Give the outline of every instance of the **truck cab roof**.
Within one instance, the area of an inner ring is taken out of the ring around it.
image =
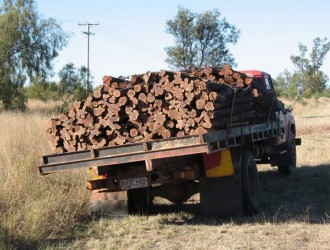
[[[275,97],[276,95],[276,94],[270,74],[267,73],[262,71],[254,70],[242,70],[238,72],[240,72],[245,74],[250,77],[252,77],[261,85],[265,88],[267,92],[273,94]]]
[[[266,75],[270,75],[267,73],[262,71],[254,70],[241,70],[243,71],[238,71],[247,75],[250,75],[254,77]]]

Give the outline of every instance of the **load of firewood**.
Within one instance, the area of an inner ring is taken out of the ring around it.
[[[46,129],[50,146],[54,153],[70,152],[102,147],[120,145],[150,140],[206,133],[211,130],[233,127],[238,124],[247,123],[266,118],[270,109],[274,109],[271,99],[263,94],[260,87],[256,86],[252,78],[233,70],[228,64],[220,68],[207,67],[174,72],[170,71],[150,72],[144,74],[132,76],[130,80],[121,79],[108,76],[103,76],[103,85],[84,101],[76,101],[69,107],[67,112],[50,121]]]

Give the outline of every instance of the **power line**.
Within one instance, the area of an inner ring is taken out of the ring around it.
[[[102,30],[104,31],[104,35],[110,37],[115,40],[120,41],[120,42],[138,50],[148,54],[157,58],[159,58],[159,51],[138,40],[133,39],[128,36],[123,34],[124,33],[119,32],[116,30],[107,26],[105,26]],[[111,32],[111,36],[110,34]]]
[[[86,77],[86,91],[88,90],[89,82],[89,43],[90,45],[89,38],[91,34],[92,36],[92,33],[90,31],[90,26],[99,25],[99,23],[80,23],[77,25],[87,26],[87,32],[82,32],[87,35],[87,60]]]

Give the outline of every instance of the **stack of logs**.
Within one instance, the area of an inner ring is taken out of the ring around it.
[[[108,76],[103,76],[103,85],[84,101],[75,101],[68,109],[67,113],[61,115],[57,118],[51,120],[46,129],[50,146],[53,152],[57,153],[78,151],[88,149],[119,145],[157,139],[207,133],[211,130],[231,127],[237,124],[247,123],[266,118],[273,103],[254,87],[255,81],[250,77],[235,71],[227,64],[221,68],[215,68],[207,67],[176,72],[167,71],[153,72],[132,76],[130,81]]]

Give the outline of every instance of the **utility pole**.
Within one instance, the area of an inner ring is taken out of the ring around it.
[[[97,25],[99,25],[99,23],[79,23],[78,25],[88,26],[87,27],[87,32],[82,32],[87,35],[87,60],[86,77],[86,91],[88,90],[89,80],[89,48],[90,44],[89,39],[90,35],[92,35],[92,33],[90,31],[90,26]]]

